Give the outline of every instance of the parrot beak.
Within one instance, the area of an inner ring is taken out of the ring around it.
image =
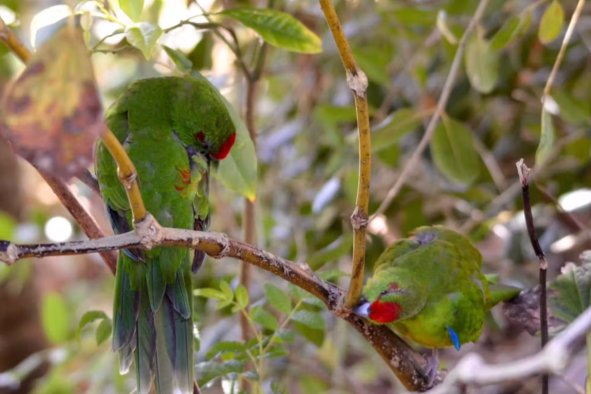
[[[368,318],[369,314],[370,306],[371,304],[368,302],[363,302],[353,309],[353,313],[354,313],[359,316],[366,318]]]

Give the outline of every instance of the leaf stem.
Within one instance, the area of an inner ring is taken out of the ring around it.
[[[351,218],[354,234],[351,280],[344,304],[346,308],[352,308],[357,304],[362,291],[364,276],[366,241],[366,230],[368,223],[369,194],[371,177],[371,136],[368,111],[367,93],[368,81],[366,76],[358,66],[353,56],[352,51],[346,38],[334,6],[331,0],[320,0],[320,4],[338,50],[346,72],[347,82],[354,95],[358,128],[359,142],[358,152],[359,156],[358,181],[357,189],[356,206]]]

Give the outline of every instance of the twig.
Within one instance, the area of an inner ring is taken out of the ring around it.
[[[331,0],[320,0],[320,4],[338,50],[346,72],[347,83],[354,95],[359,138],[359,171],[356,202],[356,207],[351,217],[351,221],[354,232],[352,271],[349,288],[345,302],[345,307],[352,308],[357,304],[363,287],[366,243],[366,230],[368,223],[369,194],[371,175],[371,137],[368,110],[367,95],[368,79],[361,69],[357,65]]]
[[[38,244],[22,245],[0,240],[0,260],[12,265],[21,258],[91,253],[100,251],[127,248],[148,248],[156,246],[181,246],[195,248],[203,251],[214,258],[232,257],[259,267],[305,290],[320,299],[333,314],[345,320],[355,328],[374,348],[400,380],[409,390],[424,391],[430,388],[439,377],[430,369],[428,360],[422,355],[416,352],[387,327],[383,325],[374,325],[354,314],[348,313],[341,308],[340,301],[344,292],[334,285],[318,278],[307,264],[289,261],[248,244],[230,239],[227,235],[213,232],[203,232],[160,227],[150,214],[146,219],[137,225],[135,231],[94,240],[49,244]]]
[[[544,347],[548,341],[547,295],[546,286],[547,269],[548,265],[543,252],[536,235],[531,206],[529,191],[529,177],[530,169],[524,164],[524,160],[522,159],[516,163],[522,190],[523,206],[525,219],[529,237],[535,253],[539,260],[539,278],[540,296],[539,300],[540,316],[541,346]],[[548,393],[548,374],[542,375],[542,393]]]
[[[428,145],[435,131],[437,125],[441,116],[445,111],[449,97],[459,70],[467,40],[479,22],[488,4],[488,0],[481,0],[469,24],[461,38],[448,75],[442,90],[435,110],[428,124],[424,135],[410,158],[404,167],[400,175],[374,214],[371,215],[370,221],[384,212],[397,195],[409,176],[412,169],[416,167],[419,159]]]
[[[591,330],[591,307],[585,311],[563,331],[555,337],[537,354],[512,362],[506,362],[495,365],[487,364],[480,355],[473,353],[466,354],[448,375],[443,383],[427,393],[432,394],[444,394],[460,393],[460,387],[467,385],[476,385],[480,386],[513,380],[521,379],[541,373],[550,373],[559,374],[565,370],[573,356],[577,352],[583,347],[586,334]]]
[[[585,4],[585,0],[579,0],[571,18],[563,39],[559,52],[557,56],[550,74],[546,82],[543,92],[542,103],[550,93],[551,89],[559,68],[566,53],[567,46],[569,42],[577,22]]]
[[[24,63],[28,62],[31,56],[31,53],[6,24],[0,16],[0,41],[4,42],[11,51]]]
[[[144,220],[147,214],[140,191],[137,179],[137,173],[135,167],[124,148],[116,137],[108,128],[102,135],[102,142],[113,157],[118,167],[118,177],[126,192],[129,201],[134,224]]]

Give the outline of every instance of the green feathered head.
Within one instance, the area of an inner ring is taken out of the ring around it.
[[[170,77],[176,79],[176,90],[172,96],[176,102],[172,105],[173,113],[172,117],[174,130],[182,141],[189,147],[194,148],[214,161],[222,160],[228,155],[235,141],[236,136],[235,127],[223,99],[217,91],[207,80],[190,77]]]

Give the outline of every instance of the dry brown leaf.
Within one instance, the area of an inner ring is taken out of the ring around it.
[[[93,143],[103,130],[102,110],[96,87],[89,53],[84,43],[80,29],[67,24],[45,43],[33,56],[23,72],[6,90],[2,103],[2,131],[5,138],[9,140],[15,152],[42,170],[65,179],[78,175],[92,163]]]

